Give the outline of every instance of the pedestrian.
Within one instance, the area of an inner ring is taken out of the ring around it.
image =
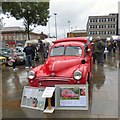
[[[34,67],[35,65],[35,57],[37,50],[35,45],[33,44],[31,45],[32,49],[32,60]]]
[[[26,68],[32,68],[32,56],[33,52],[32,48],[31,43],[28,43],[26,47],[24,48],[23,52],[25,52],[26,58]]]
[[[94,41],[90,44],[92,45],[92,51],[93,61],[94,65],[97,59],[95,46],[96,44],[96,40],[95,39],[91,40]]]
[[[97,64],[103,65],[104,61],[104,53],[105,45],[103,41],[102,41],[100,37],[97,37],[97,42],[95,47],[96,47],[97,63],[99,63]]]
[[[14,44],[12,49],[11,53],[12,51],[9,62],[12,62],[13,64],[13,69],[14,71],[18,70],[17,65],[17,60],[19,59],[17,54],[16,51],[16,46]]]
[[[108,52],[108,56],[111,57],[112,57],[112,53],[113,47],[112,41],[108,41],[107,46]]]
[[[44,60],[47,58],[48,54],[48,50],[46,49],[48,49],[45,43],[43,43],[43,49],[44,47],[43,56]]]
[[[113,41],[113,53],[115,53],[116,49],[116,45],[117,47],[116,42],[117,41]]]
[[[38,45],[38,51],[40,62],[43,63],[44,59],[44,49],[43,42],[41,40],[40,43]]]

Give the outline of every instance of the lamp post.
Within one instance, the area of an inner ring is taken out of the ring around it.
[[[54,13],[55,17],[55,27],[56,39],[57,41],[57,28],[56,17],[57,13]]]
[[[50,38],[50,17],[52,16],[48,16],[48,38]]]
[[[75,26],[75,30],[77,30],[77,26]]]
[[[70,21],[68,21],[69,27],[69,36],[67,37],[70,37]]]

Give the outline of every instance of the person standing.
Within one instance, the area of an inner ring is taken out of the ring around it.
[[[24,48],[23,52],[25,52],[26,58],[26,68],[32,68],[32,56],[33,52],[32,48],[31,43],[28,43],[26,47]]]
[[[39,41],[41,42],[37,45],[39,46],[38,49],[38,50],[40,61],[42,64],[44,60],[44,46],[42,41]]]
[[[94,65],[97,59],[96,54],[96,47],[95,49],[96,44],[96,40],[94,38],[92,44],[91,42],[92,47],[92,51],[93,61]]]
[[[112,52],[113,46],[112,41],[108,41],[107,47],[108,51],[108,56],[111,57],[112,57]]]
[[[9,62],[13,64],[13,69],[14,71],[18,70],[17,65],[17,61],[18,57],[16,51],[16,46],[14,44],[12,49],[11,53],[12,51]]]
[[[32,49],[32,58],[33,66],[35,66],[35,57],[37,50],[35,45],[33,44],[31,45]]]
[[[104,52],[105,46],[104,42],[99,38],[101,37],[97,37],[96,49],[97,59],[97,63],[101,65],[103,65],[104,61]]]
[[[117,41],[113,41],[113,53],[115,53],[116,49],[116,45],[117,47],[116,42]]]

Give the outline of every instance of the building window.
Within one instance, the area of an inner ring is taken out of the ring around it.
[[[116,25],[113,24],[113,28],[116,28]]]
[[[101,22],[101,19],[99,19],[99,22]]]
[[[92,28],[92,25],[90,25],[90,28]]]
[[[5,40],[7,40],[7,36],[6,35],[4,36]]]
[[[92,22],[91,18],[90,21],[91,22]]]
[[[13,37],[9,36],[9,40],[12,40],[12,38]]]
[[[113,34],[115,34],[115,31],[113,31]]]

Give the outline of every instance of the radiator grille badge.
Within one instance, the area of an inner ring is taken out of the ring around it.
[[[54,77],[55,75],[55,73],[52,73],[51,76]]]

